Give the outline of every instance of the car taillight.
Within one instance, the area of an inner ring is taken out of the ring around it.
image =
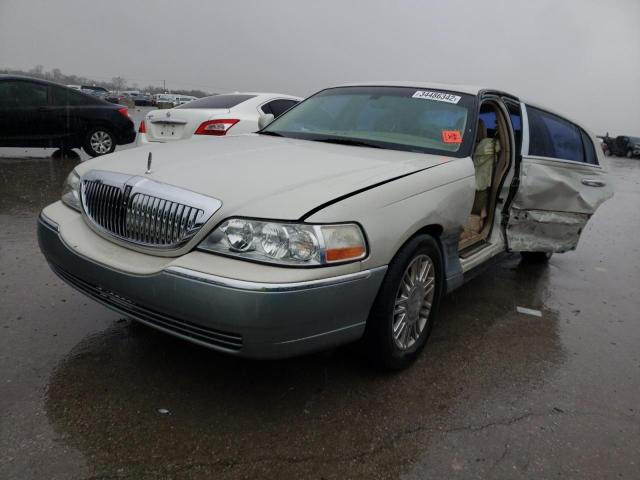
[[[141,133],[146,133],[146,126],[144,120],[142,120],[139,126],[138,132]]]
[[[222,136],[226,134],[230,128],[240,121],[238,119],[217,119],[203,122],[198,128],[195,132],[196,135],[205,135]]]
[[[131,119],[127,108],[120,108],[118,111],[120,114],[129,119]]]

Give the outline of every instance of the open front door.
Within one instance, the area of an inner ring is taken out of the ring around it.
[[[508,249],[515,251],[542,252],[563,252],[575,249],[584,227],[591,216],[601,204],[614,194],[606,172],[601,163],[604,158],[601,150],[595,148],[593,138],[577,125],[551,113],[522,104],[523,137],[518,180],[512,184],[512,193],[508,201],[508,218],[506,222],[506,234]]]

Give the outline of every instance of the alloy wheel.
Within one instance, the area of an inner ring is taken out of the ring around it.
[[[415,257],[406,268],[397,291],[393,311],[392,333],[396,347],[403,351],[410,349],[418,340],[425,328],[429,319],[435,293],[435,268],[430,257],[424,254]]]
[[[101,130],[97,130],[91,135],[90,139],[90,143],[91,147],[96,153],[101,154],[105,154],[109,152],[113,145],[113,141],[110,134],[106,132]]]

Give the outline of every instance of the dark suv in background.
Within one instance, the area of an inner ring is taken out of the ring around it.
[[[134,125],[125,106],[112,104],[95,97],[52,82],[20,76],[0,75],[0,147],[32,147],[59,148],[63,150],[82,148],[91,156],[103,155],[114,151],[116,146],[134,142],[136,134]]]
[[[608,136],[608,135],[602,138],[607,146],[608,152],[610,155],[619,156],[626,156],[627,158],[640,157],[640,137],[634,137],[622,135],[614,138]]]

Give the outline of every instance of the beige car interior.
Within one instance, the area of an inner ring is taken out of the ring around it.
[[[476,180],[476,190],[474,202],[469,218],[460,238],[459,245],[459,250],[463,250],[485,240],[489,235],[494,217],[499,188],[501,180],[508,170],[510,154],[510,146],[508,141],[502,139],[509,139],[507,120],[495,102],[487,101],[481,105],[480,113],[495,112],[496,120],[496,128],[489,131],[483,120],[479,119],[472,157],[474,163]]]

